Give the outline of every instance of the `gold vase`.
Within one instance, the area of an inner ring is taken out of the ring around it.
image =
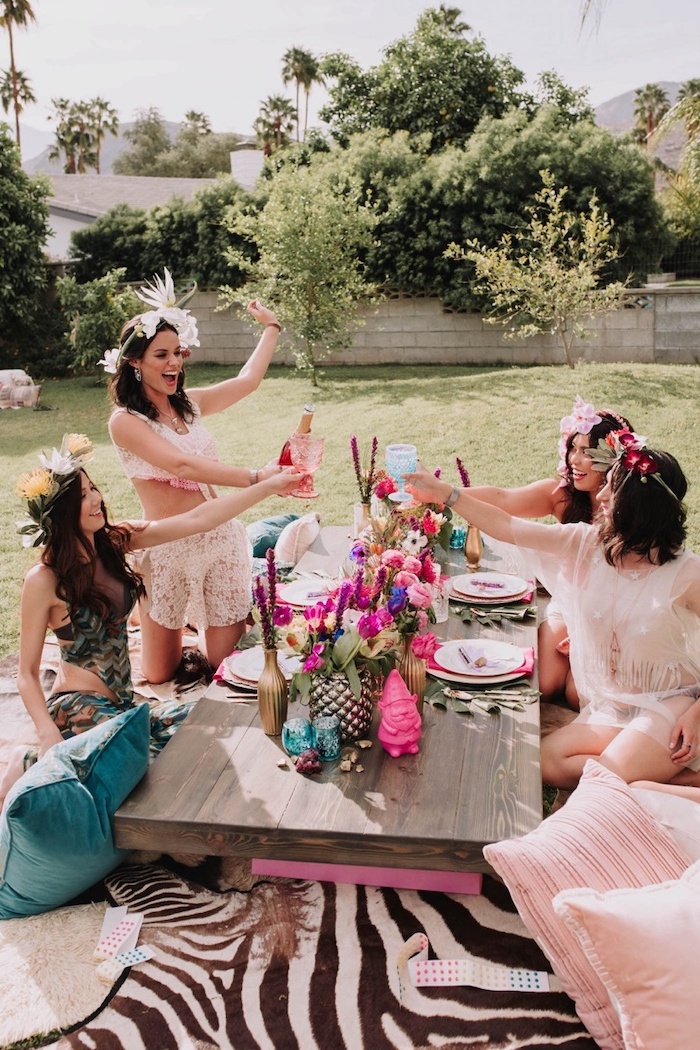
[[[464,548],[468,572],[475,572],[479,569],[481,560],[483,553],[483,541],[479,529],[475,526],[468,523],[467,528],[467,533]]]
[[[278,666],[278,654],[276,649],[264,649],[264,666],[258,684],[258,703],[262,728],[266,735],[275,736],[281,735],[284,722],[286,718],[288,705],[288,686],[285,678]]]
[[[353,528],[353,538],[357,539],[366,527],[370,524],[371,510],[371,506],[369,502],[359,502],[354,505]]]
[[[403,641],[403,647],[397,668],[409,692],[416,695],[417,699],[417,711],[422,714],[426,685],[427,671],[425,661],[416,656],[411,647],[415,634],[405,634]]]

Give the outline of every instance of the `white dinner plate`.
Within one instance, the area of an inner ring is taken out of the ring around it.
[[[230,655],[223,660],[224,680],[235,680],[254,687],[258,682],[264,666],[264,649],[260,646],[255,646]],[[286,680],[290,681],[293,673],[299,668],[300,660],[299,656],[288,656],[278,651],[278,664]]]
[[[510,574],[491,572],[480,572],[453,577],[452,586],[454,592],[467,598],[496,603],[506,600],[511,600],[522,595],[532,589],[530,582],[521,577]]]
[[[338,587],[338,582],[334,580],[326,580],[320,579],[315,581],[303,580],[296,580],[278,587],[277,591],[279,599],[290,605],[302,608],[314,605],[327,599]]]
[[[434,654],[433,661],[438,667],[454,674],[467,675],[471,678],[480,679],[509,674],[522,667],[524,660],[524,655],[521,649],[509,643],[491,639],[474,640],[460,639],[445,643]],[[473,663],[468,665],[461,654],[461,650],[468,654]],[[480,666],[475,662],[480,659],[485,659],[486,663]]]
[[[506,674],[498,675],[488,678],[457,674],[437,668],[433,668],[428,666],[428,674],[435,678],[463,685],[481,685],[486,686],[497,685],[511,682],[526,676],[527,672],[523,670],[515,671]]]

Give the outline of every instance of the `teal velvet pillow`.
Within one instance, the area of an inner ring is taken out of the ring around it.
[[[114,718],[55,746],[17,781],[8,792],[0,819],[0,918],[17,918],[59,907],[94,884],[120,863],[126,853],[114,847],[111,817],[146,772],[149,760],[149,705],[141,703]]]
[[[271,517],[256,521],[246,527],[247,534],[253,548],[253,556],[262,558],[270,547],[274,547],[285,526],[298,518],[297,514],[290,513],[282,516]]]

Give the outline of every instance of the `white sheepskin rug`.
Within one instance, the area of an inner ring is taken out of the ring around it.
[[[96,975],[97,964],[93,960],[93,953],[99,938],[107,903],[100,903],[61,908],[45,914],[0,922],[0,1046],[58,1029],[66,1029],[83,1021],[99,1009],[111,994],[112,986],[101,982]]]

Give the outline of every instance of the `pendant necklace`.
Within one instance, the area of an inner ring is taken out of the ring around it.
[[[176,433],[181,434],[187,433],[183,427],[181,430],[181,420],[179,416],[175,415],[169,415],[158,410],[158,415],[165,419],[169,420]]]

